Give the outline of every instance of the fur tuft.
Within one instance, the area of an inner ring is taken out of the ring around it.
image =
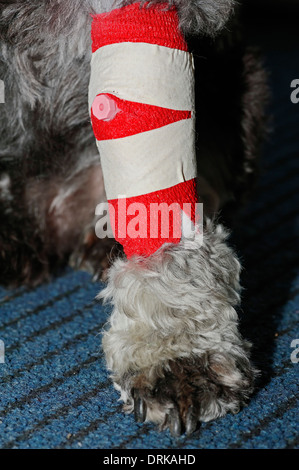
[[[201,34],[211,36],[216,36],[223,28],[233,13],[236,5],[236,0],[168,0],[169,7],[176,6],[180,20],[180,26],[185,35],[194,34]],[[156,4],[166,4],[165,0],[150,0],[148,4],[150,6]],[[124,0],[123,5],[136,2],[136,0]]]

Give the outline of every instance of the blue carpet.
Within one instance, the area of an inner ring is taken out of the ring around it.
[[[265,148],[260,182],[250,203],[239,217],[232,241],[243,261],[244,267],[242,282],[244,288],[242,308],[240,312],[242,333],[254,343],[253,360],[262,371],[255,394],[248,406],[235,416],[230,415],[211,423],[203,424],[199,432],[191,437],[172,438],[168,431],[159,434],[152,424],[139,425],[135,423],[133,417],[122,413],[118,397],[108,378],[101,349],[101,330],[109,314],[109,310],[93,300],[102,285],[92,283],[88,273],[68,271],[48,284],[32,290],[22,288],[11,291],[0,288],[0,338],[5,344],[5,363],[0,365],[0,448],[42,448],[162,449],[231,448],[269,449],[298,447],[298,364],[291,362],[291,342],[299,336],[297,319],[299,308],[299,255],[298,244],[299,226],[298,211],[299,203],[298,124],[299,106],[290,102],[290,84],[292,79],[299,78],[297,51],[268,51],[266,59],[272,90],[273,133]]]

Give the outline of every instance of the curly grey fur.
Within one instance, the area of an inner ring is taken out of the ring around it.
[[[223,28],[233,13],[236,5],[236,0],[167,0],[170,7],[174,5],[177,9],[180,21],[180,26],[183,32],[187,35],[197,33],[213,36],[217,35]],[[165,4],[165,0],[150,0],[149,6],[159,3]],[[137,0],[124,0],[124,4],[134,3]]]
[[[242,339],[238,331],[238,319],[234,308],[239,302],[239,279],[240,265],[232,250],[225,242],[227,234],[221,225],[213,227],[212,223],[208,221],[201,246],[198,234],[192,239],[182,240],[180,244],[164,246],[155,254],[148,259],[134,258],[127,260],[118,259],[110,269],[107,286],[98,296],[112,303],[113,311],[109,323],[109,329],[103,334],[103,345],[106,356],[108,368],[112,371],[116,388],[120,391],[129,411],[133,410],[131,391],[136,375],[146,375],[149,388],[154,388],[157,379],[163,377],[171,362],[190,358],[199,363],[208,354],[210,360],[226,366],[219,382],[233,390],[235,395],[239,389],[240,397],[224,402],[222,396],[210,398],[210,406],[202,409],[199,415],[200,420],[207,421],[222,415],[229,411],[236,411],[252,391],[252,378],[254,374],[248,356],[250,345]],[[169,403],[162,407],[160,403],[152,403],[148,410],[147,418],[162,423],[169,408]]]
[[[88,80],[88,73],[84,75],[83,70],[89,70],[90,53],[90,31],[91,13],[100,13],[133,1],[131,0],[54,0],[48,1],[19,2],[0,6],[1,12],[0,23],[1,35],[7,40],[0,45],[0,65],[1,78],[5,83],[5,89],[9,106],[5,107],[0,120],[6,135],[1,135],[0,157],[5,158],[16,157],[23,148],[31,145],[33,136],[27,133],[28,123],[35,118],[33,112],[37,106],[43,110],[43,114],[37,118],[44,122],[45,129],[51,123],[55,129],[71,128],[88,121],[87,105],[85,99]],[[181,26],[185,33],[200,33],[215,35],[224,25],[232,13],[235,1],[231,0],[169,0],[169,5],[177,6]],[[83,143],[85,134],[90,139],[92,134],[84,132],[75,136]],[[149,5],[163,1],[161,0],[152,0]],[[73,92],[74,88],[81,90],[74,96]],[[11,108],[19,111],[11,114]],[[53,102],[59,104],[58,108],[53,106]],[[1,62],[6,65],[4,71]],[[61,78],[57,84],[57,77]],[[85,142],[90,146],[92,142]]]

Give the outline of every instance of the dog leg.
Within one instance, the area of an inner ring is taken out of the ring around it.
[[[113,381],[125,404],[125,410],[134,411],[137,421],[151,420],[169,428],[175,436],[185,430],[189,433],[195,429],[199,421],[208,421],[229,412],[237,412],[246,401],[252,391],[255,372],[249,361],[250,345],[240,336],[235,308],[239,301],[239,277],[240,265],[233,252],[225,242],[227,235],[222,226],[214,226],[210,221],[206,221],[203,237],[196,231],[188,238],[182,237],[179,243],[162,244],[147,256],[130,249],[129,259],[117,259],[109,270],[107,287],[99,296],[113,305],[113,310],[103,342],[108,367],[112,372]],[[140,105],[128,109],[127,103],[131,102],[157,104],[152,102],[152,85],[156,81],[149,81],[141,86],[132,86],[135,78],[132,74],[123,81],[123,74],[112,73],[113,69],[118,70],[118,62],[111,67],[113,54],[120,49],[134,54],[141,47],[125,46],[119,49],[118,44],[127,41],[110,39],[112,28],[109,21],[118,21],[122,14],[119,10],[115,15],[98,19],[93,33],[93,67],[90,94],[93,124],[101,155],[108,200],[117,198],[117,187],[113,186],[113,166],[124,168],[117,180],[125,194],[129,190],[129,197],[143,196],[142,190],[147,189],[150,197],[157,191],[163,202],[164,193],[156,188],[149,190],[150,184],[160,184],[159,163],[156,158],[159,153],[161,140],[151,150],[152,158],[144,161],[154,161],[153,169],[149,164],[151,173],[146,173],[140,178],[142,154],[136,159],[136,145],[135,128],[130,121],[129,134],[123,135],[116,123],[128,115],[130,119],[138,114]],[[165,96],[182,96],[192,83],[190,67],[181,68],[178,61],[177,75],[184,69],[184,79],[178,82],[186,84],[179,89],[181,93],[165,93]],[[173,84],[164,69],[159,76],[166,90]],[[183,184],[192,180],[194,173],[183,163],[177,167],[189,175],[184,179]],[[171,152],[173,158],[168,163],[169,175],[173,174],[172,169],[177,168],[176,152]],[[193,110],[192,98],[186,105],[168,106],[164,108]],[[166,185],[162,182],[161,187],[171,189],[182,183],[174,179]],[[180,45],[173,50],[186,51],[177,38],[175,27],[172,34]],[[124,178],[125,164],[130,161],[128,175],[132,179]],[[192,161],[192,149],[185,145],[185,153]],[[102,108],[109,107],[107,114],[97,107],[101,99]],[[159,48],[158,56],[164,57],[165,50]],[[102,66],[96,61],[100,58],[107,60]],[[119,28],[126,35],[130,25],[130,20],[127,28]],[[146,102],[140,90],[146,89]],[[131,173],[136,167],[137,181]],[[131,63],[136,66],[140,62],[134,58]],[[137,145],[144,154],[148,149]],[[160,33],[159,41],[163,40],[162,48],[166,45]],[[167,41],[167,54],[172,46]],[[121,64],[124,57],[116,55]],[[146,50],[152,54],[154,48],[150,47]],[[188,195],[194,203],[192,191]],[[138,129],[138,134],[149,129]],[[127,22],[128,17],[126,9],[124,16]],[[97,37],[97,28],[102,34]],[[110,35],[107,40],[105,35],[108,31]],[[123,141],[128,136],[134,138]],[[137,90],[137,99],[133,99]],[[154,98],[161,95],[154,93]],[[179,170],[174,175],[181,175]]]

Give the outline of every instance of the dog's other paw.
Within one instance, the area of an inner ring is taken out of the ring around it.
[[[123,396],[127,396],[124,410],[128,412],[134,412],[136,422],[152,421],[160,423],[162,429],[169,428],[172,435],[178,436],[184,433],[191,434],[196,430],[200,422],[206,422],[225,415],[228,412],[237,413],[246,402],[252,392],[255,372],[248,361],[235,361],[232,356],[214,351],[210,351],[199,357],[183,358],[171,362],[162,370],[149,370],[132,376],[126,375],[121,385]]]

